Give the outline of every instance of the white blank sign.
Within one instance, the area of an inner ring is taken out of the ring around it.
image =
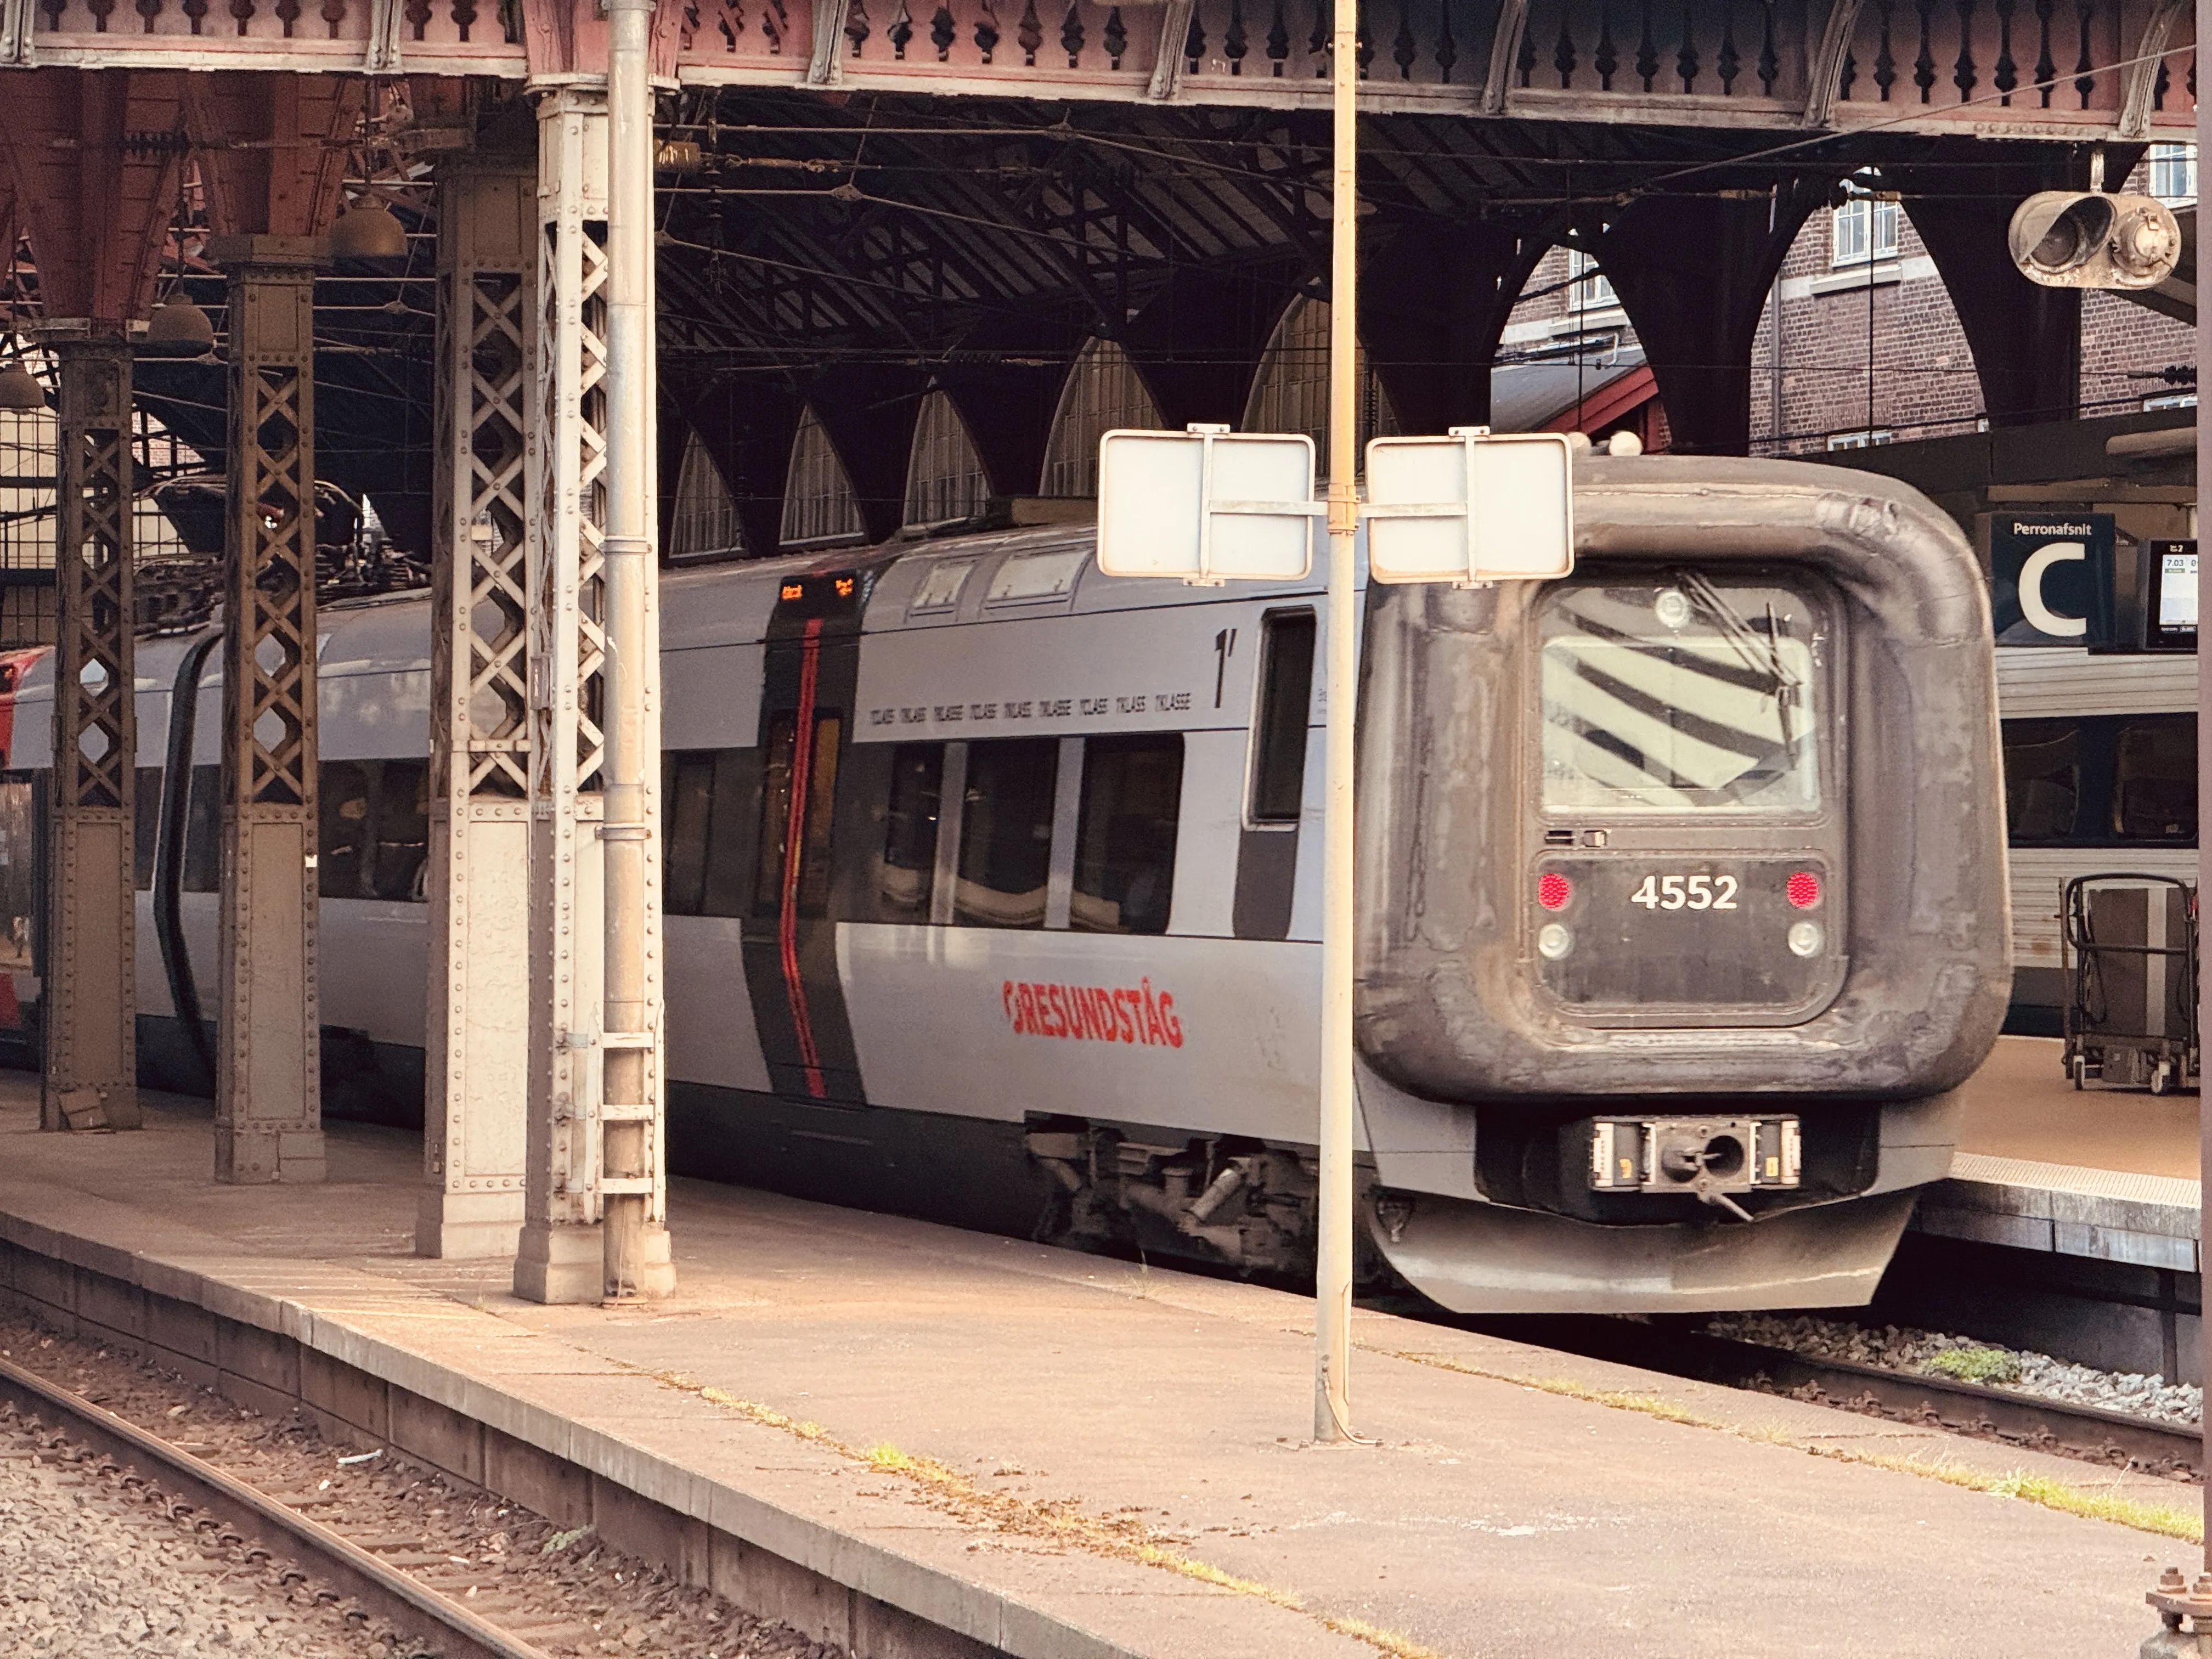
[[[1374,580],[1389,583],[1444,580],[1459,583],[1561,578],[1572,571],[1571,453],[1565,434],[1492,434],[1460,428],[1444,438],[1376,438],[1367,447],[1369,565]]]
[[[1107,575],[1178,579],[1207,586],[1235,579],[1281,581],[1304,579],[1310,570],[1312,525],[1322,509],[1312,500],[1316,450],[1304,434],[1233,434],[1212,428],[1183,433],[1119,429],[1104,434],[1100,446],[1097,564]]]

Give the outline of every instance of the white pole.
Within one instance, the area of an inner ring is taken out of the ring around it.
[[[2200,645],[2198,654],[2198,791],[2201,823],[2204,805],[2212,803],[2212,653]],[[2212,1238],[2212,1091],[2200,1092],[2200,1238]],[[2212,159],[2212,107],[2199,101],[2197,111],[2197,164],[2200,172]],[[2197,428],[2197,473],[2201,481],[2212,465],[2212,428],[2199,414]],[[2212,368],[2212,337],[2199,325],[2195,339],[2200,387]],[[2212,1321],[2200,1321],[2199,1379],[2212,1378]],[[2199,546],[2198,597],[2200,641],[2202,636],[2202,598],[2205,585],[2202,571],[2202,507],[2193,515],[2189,532]],[[2212,0],[2197,0],[2196,19],[2199,41],[2212,34]],[[2212,1011],[2212,994],[2201,975],[2198,982],[2200,1042],[2208,1009]],[[2212,1573],[2212,1523],[2204,1527],[2204,1571]],[[2206,890],[2204,855],[2201,850],[2197,876],[2200,912]],[[2212,1453],[2212,1413],[2202,1413],[2206,1450]],[[2212,1481],[2207,1481],[2204,1492],[2204,1511],[2208,1522],[2212,1522]]]
[[[1354,851],[1353,763],[1358,617],[1355,583],[1357,428],[1357,0],[1334,0],[1333,52],[1334,172],[1329,354],[1328,657],[1326,675],[1325,796],[1322,939],[1322,1024],[1321,1048],[1315,1433],[1320,1442],[1352,1439],[1348,1396],[1352,1248]]]
[[[603,548],[606,645],[605,745],[603,753],[605,946],[602,1150],[604,1287],[611,1300],[642,1295],[649,1279],[644,1255],[651,1193],[634,1188],[651,1174],[647,1116],[653,1080],[645,1042],[656,1040],[659,1013],[648,1001],[647,842],[651,833],[647,808],[647,683],[648,660],[659,644],[652,636],[647,587],[653,578],[651,434],[653,398],[652,349],[653,114],[648,57],[653,0],[610,0],[606,523]]]

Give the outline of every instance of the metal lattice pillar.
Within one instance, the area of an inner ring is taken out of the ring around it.
[[[134,845],[136,738],[131,571],[131,353],[122,337],[80,336],[54,339],[60,382],[57,492],[58,504],[51,914],[44,1000],[46,1058],[40,1123],[44,1128],[137,1127]]]
[[[604,817],[599,789],[603,750],[606,400],[606,109],[603,89],[577,85],[540,97],[537,228],[538,301],[529,559],[530,787],[529,1100],[525,1222],[513,1280],[517,1295],[539,1302],[597,1302],[602,1291],[600,1097],[604,878],[597,830]]]
[[[537,331],[535,175],[526,167],[473,165],[453,169],[441,180],[431,713],[432,762],[424,1158],[426,1180],[416,1228],[418,1255],[449,1258],[513,1255],[523,1222],[529,1053],[526,1025],[515,1016],[529,1001],[528,455]]]
[[[229,404],[226,544],[219,1032],[216,1138],[216,1179],[240,1182],[319,1181],[325,1174],[319,1108],[319,1039],[317,975],[318,850],[314,567],[315,532],[312,349],[315,242],[303,238],[256,236],[219,240],[210,250],[228,266]]]

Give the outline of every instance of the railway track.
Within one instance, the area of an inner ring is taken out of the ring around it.
[[[384,1560],[359,1543],[210,1462],[9,1361],[0,1359],[0,1401],[64,1434],[94,1455],[134,1470],[218,1527],[252,1546],[293,1560],[328,1589],[422,1638],[451,1659],[550,1659],[544,1650],[491,1624],[468,1607]]]
[[[2157,1419],[2045,1399],[2011,1390],[1854,1363],[1808,1357],[1791,1351],[1664,1327],[1608,1320],[1543,1318],[1515,1322],[1468,1321],[1481,1328],[1600,1358],[1727,1386],[1790,1394],[1812,1389],[1825,1403],[1941,1425],[1945,1429],[2104,1462],[2130,1464],[2154,1471],[2200,1475],[2205,1464],[2203,1432]]]

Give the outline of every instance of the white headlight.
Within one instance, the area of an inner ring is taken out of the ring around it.
[[[1793,953],[1802,957],[1810,957],[1820,953],[1824,942],[1824,934],[1820,924],[1807,921],[1792,924],[1786,935],[1787,945]]]
[[[1546,959],[1556,961],[1565,957],[1572,951],[1574,940],[1571,931],[1565,926],[1556,922],[1547,924],[1540,929],[1536,938],[1537,950]]]

